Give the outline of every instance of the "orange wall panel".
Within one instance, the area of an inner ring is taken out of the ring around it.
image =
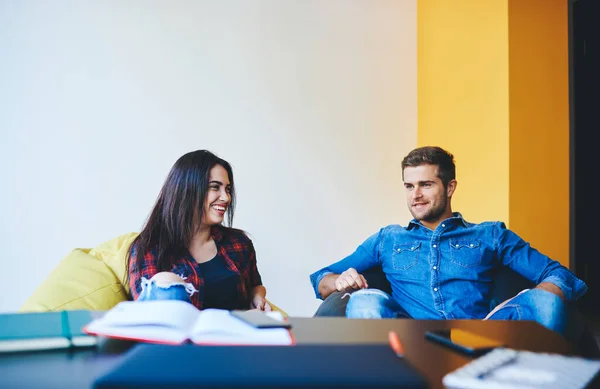
[[[509,74],[510,142],[509,217],[512,229],[543,252],[567,266],[569,262],[569,141],[568,14],[567,2],[563,0],[509,0]]]

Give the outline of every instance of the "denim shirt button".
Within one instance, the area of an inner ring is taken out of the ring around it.
[[[436,248],[438,246],[435,244],[434,243],[433,248]]]
[[[442,224],[442,227],[445,227],[445,224]]]
[[[438,288],[436,288],[432,289],[436,292],[437,292]]]

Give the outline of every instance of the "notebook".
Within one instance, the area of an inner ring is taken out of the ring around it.
[[[84,331],[90,334],[123,339],[166,344],[180,344],[190,341],[197,344],[235,344],[288,345],[293,344],[293,338],[289,330],[282,328],[256,328],[233,316],[230,311],[218,309],[206,309],[201,311],[191,304],[187,302],[176,300],[154,300],[150,301],[127,301],[119,303],[102,317],[95,320],[85,327]],[[282,315],[278,312],[269,312],[270,317],[280,320],[284,320]]]
[[[598,373],[600,369],[600,361],[556,354],[530,352],[503,348],[493,350],[487,354],[474,360],[458,369],[448,374],[442,379],[447,388],[455,389],[495,389],[499,388],[508,389],[577,389],[600,386],[600,377]]]
[[[240,388],[305,388],[396,388],[419,389],[428,387],[426,379],[405,360],[398,357],[388,345],[297,345],[292,347],[272,346],[197,346],[190,344],[175,346],[151,344],[139,344],[127,353],[123,360],[110,371],[96,379],[92,386],[96,389],[136,388]]]
[[[0,352],[9,352],[54,349],[61,349],[73,347],[86,347],[96,345],[96,338],[83,332],[82,328],[92,320],[91,312],[84,310],[76,310],[72,311],[46,312],[0,314]]]

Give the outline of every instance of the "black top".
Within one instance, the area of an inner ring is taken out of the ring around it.
[[[234,272],[227,268],[223,257],[218,253],[214,258],[206,262],[198,264],[203,278],[205,282],[204,299],[204,309],[211,308],[225,309],[229,310],[238,309],[246,309],[249,307],[238,307],[236,275]]]

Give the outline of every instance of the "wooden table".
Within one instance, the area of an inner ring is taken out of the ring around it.
[[[441,381],[445,374],[467,363],[471,358],[456,353],[423,338],[426,330],[445,328],[461,328],[502,340],[509,347],[526,350],[570,354],[574,351],[572,346],[559,335],[533,322],[460,320],[456,321],[427,321],[394,319],[378,320],[334,318],[291,318],[294,335],[298,344],[388,344],[387,335],[389,330],[395,330],[399,335],[405,349],[405,358],[425,376],[433,389],[443,388]],[[66,351],[51,351],[5,354],[0,354],[0,388],[47,388],[76,389],[90,388],[94,378],[111,368],[120,361],[125,351],[131,347],[134,343],[108,339],[103,339],[97,349]]]
[[[425,332],[432,329],[455,328],[467,329],[475,333],[488,336],[502,341],[511,348],[543,352],[552,352],[571,355],[574,349],[563,337],[534,322],[524,321],[490,321],[468,320],[445,321],[429,320],[406,320],[398,319],[366,320],[335,318],[320,318],[318,319],[294,319],[293,323],[299,344],[320,343],[340,344],[355,343],[388,344],[388,331],[393,330],[398,333],[405,350],[405,358],[427,378],[432,389],[443,388],[442,377],[447,373],[469,362],[472,358],[460,354],[424,338]]]

